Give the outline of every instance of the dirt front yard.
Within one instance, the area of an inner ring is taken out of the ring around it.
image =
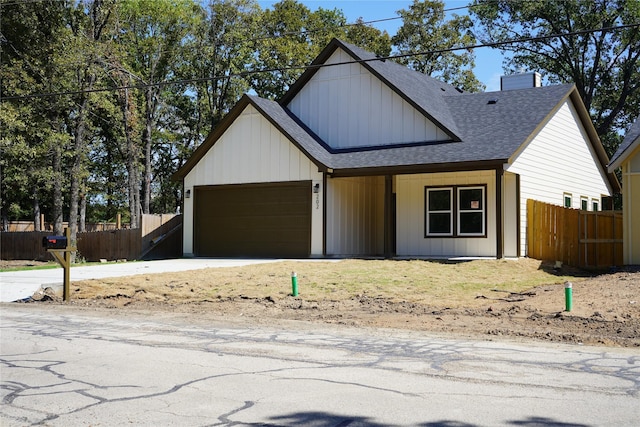
[[[484,339],[504,338],[525,339],[613,346],[640,347],[640,269],[629,268],[597,275],[566,268],[558,269],[531,259],[516,260],[481,260],[462,262],[363,260],[285,262],[239,267],[73,282],[70,305],[92,309],[104,309],[120,317],[130,311],[149,313],[174,312],[205,319],[224,319],[241,322],[268,323],[288,320],[384,328],[396,328],[468,336]],[[573,284],[573,310],[565,312],[565,285],[568,280]],[[292,296],[291,274],[296,271],[299,295]],[[64,304],[57,299],[51,304]]]

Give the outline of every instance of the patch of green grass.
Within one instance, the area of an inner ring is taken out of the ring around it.
[[[44,270],[48,269],[61,268],[58,263],[51,262],[46,264],[36,265],[27,265],[12,267],[0,268],[0,272],[26,271],[33,270]]]
[[[30,264],[26,263],[19,265],[0,268],[0,272],[26,271],[35,270],[41,270],[58,268],[62,268],[57,261],[49,261],[46,263]],[[70,266],[73,268],[83,267],[87,266],[104,265],[114,264],[119,263],[116,261],[111,261],[107,262],[78,262]],[[140,262],[138,261],[126,261],[129,263]]]
[[[528,259],[514,260],[480,260],[457,263],[419,260],[404,261],[394,260],[343,260],[339,262],[285,262],[160,274],[116,279],[121,289],[138,289],[143,283],[146,290],[144,297],[150,300],[157,295],[169,295],[173,301],[191,301],[195,298],[236,297],[241,295],[250,298],[283,297],[291,293],[291,271],[297,272],[300,297],[308,301],[331,300],[346,300],[365,296],[390,300],[449,306],[450,307],[479,305],[477,297],[483,296],[488,298],[498,296],[503,292],[523,292],[541,285],[558,284],[568,280],[578,281],[585,272],[566,270],[561,274],[539,261]],[[99,280],[93,280],[79,285],[78,298],[90,298],[106,289],[113,291],[113,286]],[[165,284],[182,282],[188,286],[175,286],[167,291]]]

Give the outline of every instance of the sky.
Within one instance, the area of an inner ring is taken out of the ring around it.
[[[349,23],[355,22],[361,16],[365,22],[381,19],[397,17],[397,10],[406,9],[414,2],[410,0],[297,0],[313,11],[321,7],[325,9],[332,9],[337,8],[342,10]],[[476,56],[476,65],[474,72],[479,81],[486,86],[486,91],[500,91],[500,78],[504,73],[502,68],[503,56],[498,50],[489,48],[480,48],[475,50]],[[397,29],[402,23],[401,19],[372,24],[376,28],[387,31],[391,36],[395,35]],[[445,9],[461,7],[469,4],[470,0],[445,0]],[[278,2],[271,0],[258,0],[259,5],[263,9],[272,8],[273,4]],[[466,14],[466,9],[451,12],[460,15]]]

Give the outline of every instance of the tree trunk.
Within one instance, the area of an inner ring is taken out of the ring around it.
[[[145,152],[144,163],[144,185],[143,189],[144,197],[142,209],[144,214],[150,214],[151,184],[151,178],[152,174],[151,159],[152,131],[154,124],[155,106],[153,88],[149,87],[145,93],[146,115],[145,126],[142,137]]]
[[[79,195],[79,177],[82,166],[82,155],[84,139],[84,120],[83,116],[84,112],[80,110],[74,140],[74,158],[71,170],[70,179],[70,192],[69,215],[68,225],[71,235],[71,245],[76,246],[78,223]],[[75,253],[72,253],[72,262],[75,262]],[[79,107],[83,110],[82,106]]]
[[[80,199],[79,216],[80,214],[79,223],[79,232],[86,232],[86,192],[82,191],[80,195]]]
[[[135,144],[130,124],[131,122],[131,105],[129,97],[129,89],[124,89],[123,94],[119,97],[120,101],[120,105],[123,117],[123,125],[126,144],[126,165],[128,177],[128,193],[130,221],[130,229],[138,228],[140,223],[139,211],[140,201],[139,173],[138,166],[138,150]]]
[[[53,234],[58,235],[63,235],[63,207],[62,184],[62,147],[56,144],[53,148],[53,156],[52,165],[54,177],[53,184],[53,212],[52,210],[53,218]]]
[[[41,225],[40,220],[41,213],[37,188],[34,188],[33,195],[33,208],[34,230],[37,231],[42,231],[40,225]]]
[[[80,196],[81,178],[82,172],[86,158],[85,153],[85,131],[86,125],[85,118],[88,105],[88,97],[84,94],[78,105],[76,124],[74,132],[73,163],[71,169],[69,226],[71,234],[71,243],[76,246],[78,226],[78,217]],[[95,79],[95,75],[89,75],[86,89],[91,90]],[[75,253],[72,253],[72,262],[75,262]]]

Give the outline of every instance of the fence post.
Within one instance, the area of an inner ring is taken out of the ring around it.
[[[534,247],[535,226],[534,219],[534,201],[531,199],[527,199],[527,255],[530,257],[535,258],[537,254]]]

